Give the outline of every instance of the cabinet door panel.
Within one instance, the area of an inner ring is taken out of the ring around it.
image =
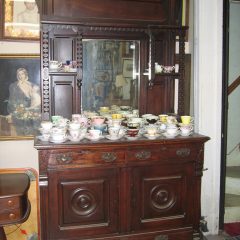
[[[133,200],[133,206],[132,230],[155,229],[167,229],[175,227],[186,227],[192,217],[193,199],[192,178],[193,166],[189,164],[187,165],[184,164],[180,165],[164,165],[144,167],[140,167],[133,169],[133,196],[136,196]]]
[[[75,88],[75,77],[73,76],[66,76],[62,75],[64,76],[52,76],[52,115],[60,115],[69,119],[70,119],[76,104],[75,101],[76,98],[74,92],[75,94],[76,89]]]
[[[118,192],[116,191],[118,184],[118,171],[115,169],[97,169],[91,168],[73,171],[75,170],[54,171],[50,171],[49,178],[50,179],[49,183],[50,221],[51,226],[50,239],[69,239],[73,236],[79,239],[84,239],[84,237],[91,235],[98,235],[117,232],[118,228]]]

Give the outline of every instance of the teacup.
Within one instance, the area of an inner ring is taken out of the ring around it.
[[[127,131],[127,135],[131,137],[136,137],[134,136],[138,135],[139,131],[139,129],[129,129],[128,127]]]
[[[160,122],[165,123],[167,122],[167,119],[168,115],[166,114],[160,114],[159,117]]]
[[[54,125],[58,125],[58,124],[61,118],[62,120],[63,117],[59,115],[55,115],[51,117],[52,121]]]
[[[176,116],[167,116],[167,123],[170,124],[176,124],[177,122]]]
[[[130,121],[128,122],[127,123],[128,128],[133,129],[139,128],[140,124],[137,122]]]
[[[44,121],[40,123],[42,124],[41,125],[42,129],[50,131],[49,130],[53,127],[53,123],[49,121]]]
[[[166,73],[172,73],[174,71],[175,67],[176,66],[163,66],[163,72]]]
[[[102,112],[109,112],[109,107],[103,106],[98,109]]]
[[[81,133],[80,128],[78,129],[70,129],[69,132],[70,135],[73,140],[75,140],[79,138]]]
[[[105,119],[105,117],[101,116],[94,116],[91,118],[92,124],[96,125],[100,125],[104,123]]]
[[[65,127],[69,124],[70,120],[66,118],[61,118],[60,120],[59,118],[58,125],[60,127]]]
[[[105,124],[99,124],[101,125],[96,124],[92,126],[94,127],[93,128],[97,130],[100,130],[101,132],[105,132],[107,127],[107,125]]]
[[[167,134],[173,136],[178,133],[178,128],[176,127],[167,127],[166,130]]]
[[[56,70],[62,66],[62,63],[61,63],[57,61],[53,60],[49,62],[49,68],[53,70]]]
[[[118,113],[114,113],[116,114],[112,114],[112,119],[121,119],[122,118],[122,114]]]
[[[155,124],[157,122],[158,118],[157,116],[153,115],[146,117],[146,121],[150,124]]]
[[[193,127],[191,126],[182,126],[181,128],[180,126],[181,135],[185,136],[189,136],[191,133],[193,129]]]
[[[89,137],[93,139],[99,139],[101,137],[102,133],[100,130],[95,129],[91,129],[87,132],[89,132]]]
[[[115,137],[119,136],[119,134],[121,127],[119,126],[111,126],[113,127],[109,127],[108,130],[109,134],[111,137]]]
[[[187,125],[191,123],[192,119],[192,117],[190,116],[184,115],[186,116],[181,116],[181,120],[183,124]]]
[[[79,122],[70,122],[68,125],[70,130],[75,130],[80,129],[81,125]]]
[[[52,133],[51,136],[52,140],[55,141],[61,141],[65,139],[66,135],[63,133]]]
[[[149,126],[151,127],[146,127],[147,134],[150,136],[153,136],[157,134],[158,128],[154,126]]]

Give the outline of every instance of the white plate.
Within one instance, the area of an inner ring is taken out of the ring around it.
[[[80,135],[76,140],[74,137],[74,139],[70,136],[68,136],[68,139],[73,142],[78,142],[82,140],[85,136],[86,135]]]
[[[131,136],[125,135],[125,139],[126,138],[129,140],[137,140],[140,136],[141,135],[137,135],[133,137]]]
[[[159,137],[160,135],[161,134],[156,134],[152,136],[153,135],[145,134],[144,135],[145,137],[151,140],[153,140]]]
[[[163,136],[165,136],[167,138],[173,138],[177,136],[178,136],[179,132],[175,133],[174,135],[170,135],[166,132],[165,132],[161,134],[163,134]]]
[[[41,136],[37,136],[37,138],[41,141],[45,141],[45,142],[49,141],[49,138],[43,138],[43,136],[39,135]]]
[[[105,137],[110,140],[117,140],[121,139],[124,135],[121,135],[114,137],[110,135],[106,135]]]
[[[93,138],[88,135],[86,135],[85,138],[91,141],[99,141],[99,140],[104,138],[104,136],[100,136],[99,138]]]
[[[65,138],[61,140],[53,140],[50,136],[49,141],[49,142],[56,143],[63,143],[67,141],[68,139],[69,138]]]

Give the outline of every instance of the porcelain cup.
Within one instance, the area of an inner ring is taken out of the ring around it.
[[[59,115],[55,115],[51,117],[52,121],[54,125],[58,125],[58,124],[61,118],[62,120],[63,117]]]
[[[91,129],[88,131],[89,133],[90,138],[95,139],[99,139],[101,137],[102,133],[100,130],[95,129]]]
[[[81,134],[81,132],[80,128],[78,129],[70,129],[69,132],[70,135],[73,140],[75,140],[79,138]]]
[[[192,118],[193,117],[189,116],[185,115],[187,116],[181,116],[181,119],[182,123],[187,125],[191,123],[192,119]]]
[[[120,132],[121,127],[119,126],[112,126],[108,128],[109,135],[112,137],[118,137]]]
[[[181,128],[180,126],[181,135],[185,136],[189,136],[191,133],[193,129],[193,127],[191,126],[182,126]]]
[[[59,120],[58,125],[59,127],[63,127],[63,128],[67,127],[68,123],[69,125],[70,120],[66,118],[62,118],[60,119]]]
[[[166,114],[160,114],[159,117],[160,122],[165,123],[167,122],[167,119],[168,115]]]
[[[50,69],[55,70],[56,70],[62,66],[62,63],[61,63],[57,61],[53,60],[49,62],[49,65]]]
[[[149,136],[153,136],[157,134],[158,128],[154,126],[150,126],[146,128],[147,133]]]
[[[96,125],[100,125],[104,123],[105,119],[105,117],[101,116],[94,116],[91,118],[92,124]]]
[[[75,130],[80,129],[81,125],[79,122],[77,122],[73,121],[75,122],[70,122],[68,125],[70,130]]]
[[[176,134],[177,134],[178,130],[178,128],[176,127],[167,127],[166,131],[168,135],[173,136]]]
[[[127,129],[127,135],[131,137],[135,137],[139,132],[139,129]]]
[[[53,123],[50,121],[42,121],[41,124],[42,129],[50,131],[48,130],[51,130],[52,126],[53,128]]]

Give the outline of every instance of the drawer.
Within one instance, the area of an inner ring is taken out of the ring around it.
[[[100,150],[90,150],[66,151],[62,150],[54,151],[49,152],[48,161],[48,165],[49,167],[58,165],[76,165],[74,164],[84,165],[101,164],[122,163],[125,161],[125,153],[126,152],[117,150],[102,149]]]
[[[10,223],[15,222],[20,220],[22,216],[20,209],[14,209],[10,210],[8,209],[3,210],[5,211],[1,211],[0,216],[0,226],[1,224],[4,225]]]
[[[0,199],[0,212],[5,209],[10,209],[19,208],[20,204],[19,199],[19,197],[7,197],[9,198],[4,198]]]
[[[142,147],[133,148],[133,149],[127,151],[126,155],[126,159],[128,162],[131,161],[149,161],[149,160],[153,161],[166,160],[170,161],[174,160],[179,161],[184,160],[182,161],[191,160],[195,160],[197,156],[199,153],[199,148],[195,148],[193,145],[189,146],[180,144],[182,145],[176,145],[172,146],[168,145],[157,145],[154,147],[150,147],[146,148]]]

